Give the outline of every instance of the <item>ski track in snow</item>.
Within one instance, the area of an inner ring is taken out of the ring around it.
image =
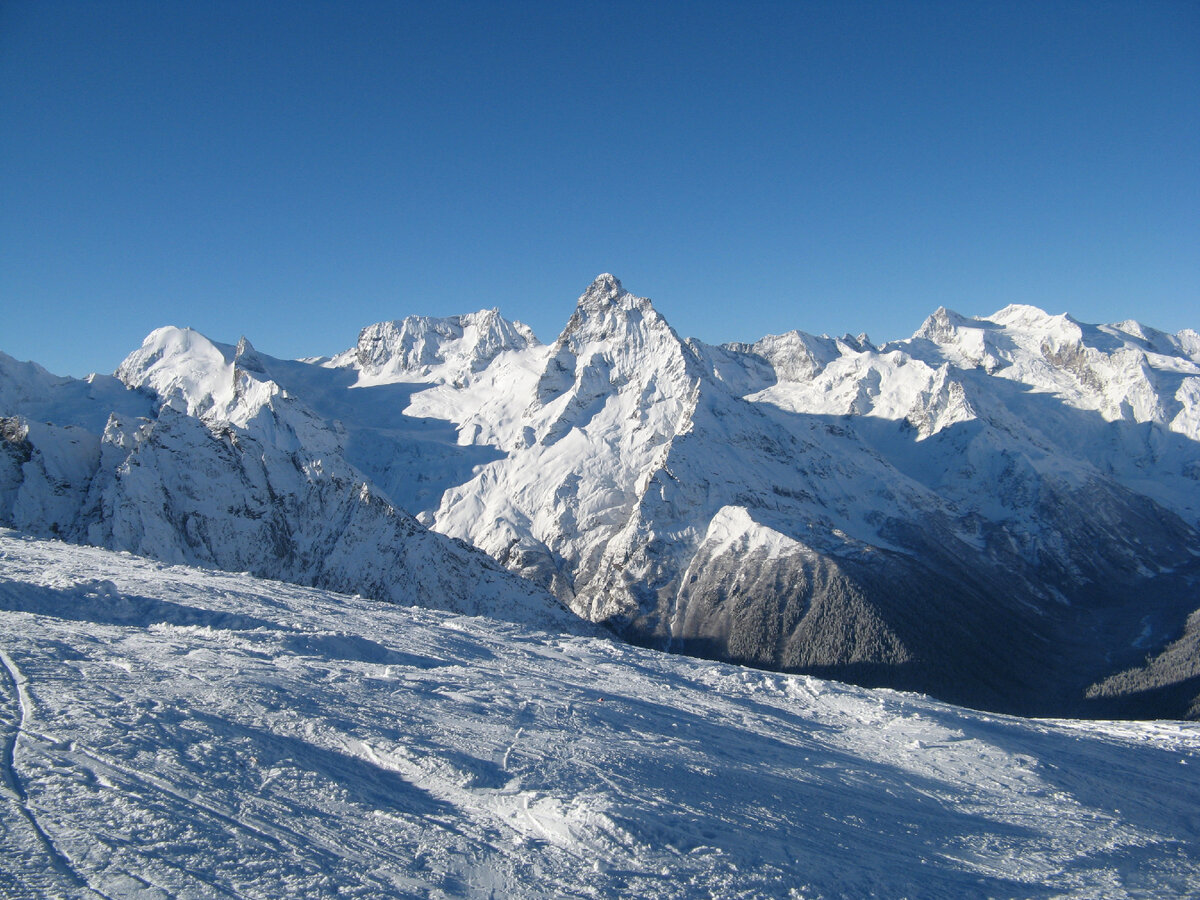
[[[25,888],[14,892],[0,883],[0,895],[5,898],[57,894],[64,896],[76,893],[81,888],[88,888],[84,896],[106,896],[87,887],[87,882],[77,872],[68,857],[62,852],[42,826],[23,786],[16,760],[18,742],[29,738],[33,705],[24,675],[5,651],[0,650],[0,662],[5,680],[11,688],[10,697],[16,708],[13,724],[6,728],[0,765],[5,790],[11,797],[14,806],[26,821],[34,839],[34,846],[25,845],[19,855],[24,872],[9,873],[18,887]]]
[[[53,897],[744,897],[1162,897],[1200,894],[1200,727],[1195,724],[1026,720],[965,710],[915,695],[877,691],[660,654],[594,638],[544,633],[515,624],[395,606],[227,573],[164,565],[124,554],[21,538],[0,530],[0,660],[8,699],[3,708],[0,898]]]

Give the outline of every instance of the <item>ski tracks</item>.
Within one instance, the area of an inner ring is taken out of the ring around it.
[[[34,707],[29,694],[26,677],[4,650],[0,650],[0,674],[11,686],[10,694],[13,706],[12,726],[5,731],[0,748],[0,781],[13,806],[27,823],[32,833],[35,857],[44,854],[46,858],[18,876],[22,881],[16,886],[20,891],[5,895],[13,897],[65,896],[64,886],[69,885],[72,893],[104,898],[108,897],[91,887],[43,827],[29,798],[16,764],[17,747],[28,731]],[[39,846],[42,854],[35,853]]]

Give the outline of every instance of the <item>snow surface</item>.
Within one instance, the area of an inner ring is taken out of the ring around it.
[[[863,689],[656,653],[595,638],[548,633],[516,624],[401,606],[0,532],[0,898],[33,897],[1086,897],[1196,896],[1200,884],[1200,726],[1175,722],[1121,723],[1024,720],[960,709],[915,695]],[[754,529],[740,512],[727,511],[710,539],[741,540]]]

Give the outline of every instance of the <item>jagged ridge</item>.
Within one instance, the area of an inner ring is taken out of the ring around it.
[[[100,435],[75,422],[52,426],[36,421],[49,413],[71,415],[70,407],[55,403],[54,391],[72,390],[71,382],[34,378],[25,401],[8,408],[0,466],[0,514],[4,523],[35,534],[52,535],[174,562],[206,565],[405,603],[505,618],[557,629],[578,629],[578,620],[542,591],[508,573],[478,551],[430,532],[392,502],[346,458],[347,429],[329,423],[270,376],[277,366],[285,383],[296,366],[332,376],[335,372],[273,360],[257,352],[244,337],[235,348],[215,343],[190,330],[166,328],[154,332],[117,370],[127,389],[94,400],[117,399]]]

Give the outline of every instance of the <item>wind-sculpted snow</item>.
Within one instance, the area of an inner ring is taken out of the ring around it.
[[[1200,730],[1190,724],[1032,721],[962,710],[926,698],[671,656],[595,638],[552,634],[509,623],[395,605],[0,532],[0,896],[8,898],[177,897],[648,897],[675,898],[1023,897],[1108,898],[1195,896],[1200,890]],[[744,517],[728,512],[708,543],[760,540]],[[767,557],[786,548],[767,540]]]

